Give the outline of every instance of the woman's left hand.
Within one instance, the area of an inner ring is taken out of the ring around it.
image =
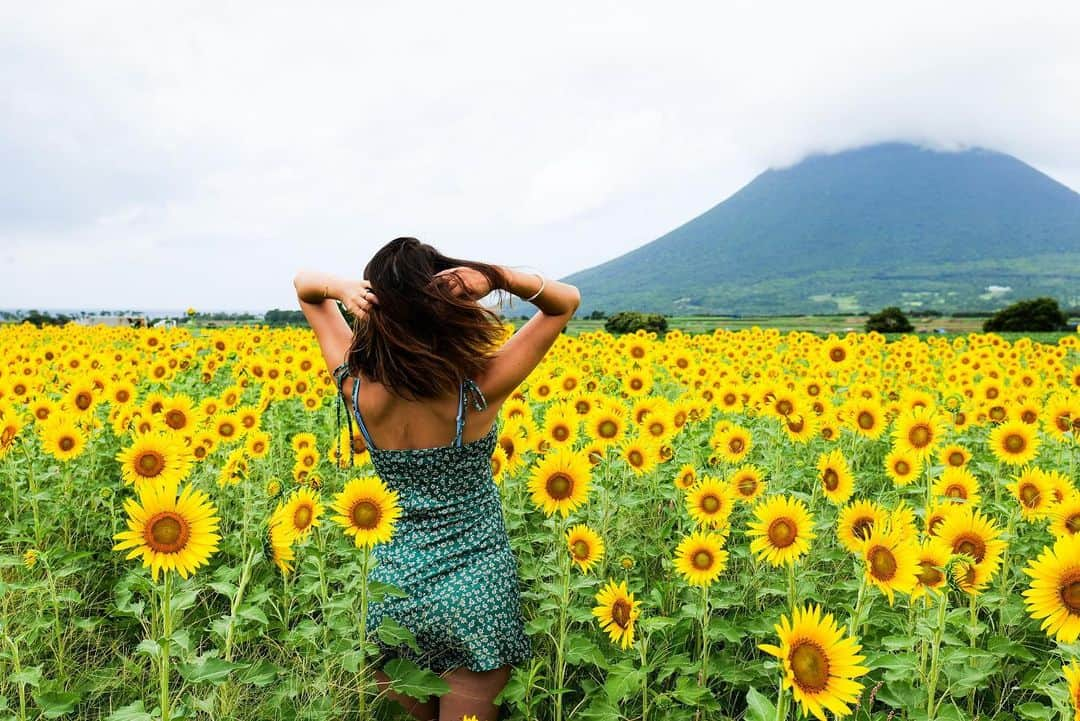
[[[346,309],[358,319],[362,319],[370,312],[371,308],[378,304],[378,298],[371,289],[370,283],[366,280],[346,280],[341,282],[341,287],[338,294],[338,299]]]

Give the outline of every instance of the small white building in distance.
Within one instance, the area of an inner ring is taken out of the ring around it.
[[[142,315],[86,315],[77,319],[76,323],[87,326],[93,326],[98,325],[116,327],[147,327],[148,323],[146,316]]]

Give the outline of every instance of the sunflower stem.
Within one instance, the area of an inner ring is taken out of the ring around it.
[[[796,573],[795,569],[796,563],[793,559],[792,562],[787,564],[788,576],[788,593],[789,609],[793,612],[797,602],[797,596]]]
[[[560,555],[560,568],[562,576],[562,584],[559,608],[559,617],[558,640],[556,650],[556,678],[555,721],[562,721],[563,693],[563,688],[565,680],[565,667],[564,652],[566,633],[566,611],[569,604],[569,586],[570,570],[569,565],[570,555],[568,551],[560,548],[566,544],[564,538],[567,521],[565,516],[561,523],[556,523],[557,535],[556,547]]]
[[[969,603],[970,615],[969,619],[970,625],[969,629],[970,639],[970,647],[973,651],[976,647],[977,631],[977,594],[973,591],[969,593],[970,598]],[[974,711],[975,693],[975,689],[973,688],[969,693],[968,702],[968,714],[973,715]],[[975,666],[974,654],[969,663],[971,667]]]
[[[18,646],[14,639],[10,637],[5,633],[4,637],[11,649],[12,659],[12,665],[15,676],[19,676],[22,670],[21,667]],[[18,689],[19,701],[19,721],[26,721],[27,717],[26,712],[26,698],[25,683],[21,682],[16,684]]]
[[[643,633],[639,640],[639,648],[641,661],[642,681],[641,687],[642,691],[642,712],[641,721],[647,721],[648,711],[648,682],[646,670],[647,635]]]
[[[368,585],[368,574],[370,550],[370,546],[365,543],[362,552],[362,574],[363,582],[361,586],[360,597],[361,602],[359,628],[360,640],[360,666],[358,684],[358,718],[366,720],[367,692],[367,637]]]
[[[939,650],[944,631],[947,606],[947,595],[943,590],[936,600],[938,606],[937,611],[936,623],[930,651],[930,669],[927,687],[928,699],[927,714],[928,718],[935,718],[935,693],[940,669]]]
[[[171,604],[171,572],[165,570],[161,598],[161,606],[163,633],[160,642],[160,697],[161,721],[169,721],[170,717],[169,696],[169,668],[170,644],[172,629]]]
[[[708,636],[709,614],[709,584],[704,584],[702,588],[702,616],[701,620],[702,624],[701,631],[702,635],[701,642],[701,666],[699,674],[699,686],[703,689],[707,690],[708,676],[708,664],[709,642]],[[701,710],[700,707],[695,714],[695,719],[700,718]]]
[[[866,594],[867,580],[867,576],[864,572],[861,576],[860,586],[857,597],[856,605],[849,623],[849,635],[854,637],[861,621]]]
[[[42,548],[41,528],[37,498],[37,488],[33,470],[33,462],[26,447],[26,441],[20,442],[20,448],[27,460],[27,478],[30,496],[34,529],[35,547]]]
[[[235,626],[235,622],[238,610],[242,602],[245,590],[250,580],[251,570],[255,554],[255,549],[253,548],[249,551],[242,568],[241,575],[236,593],[232,601],[230,611],[230,615],[227,627],[224,649],[224,658],[227,662],[232,660],[232,645],[233,633]]]
[[[781,678],[780,676],[779,690],[776,705],[776,721],[783,721],[788,717],[787,708],[787,697],[784,691],[784,670],[782,662],[780,668]]]
[[[55,637],[57,666],[60,677],[64,677],[64,650],[62,626],[60,618],[61,612],[56,583],[52,572],[47,553],[41,553],[42,565],[45,571],[53,613],[53,628]]]

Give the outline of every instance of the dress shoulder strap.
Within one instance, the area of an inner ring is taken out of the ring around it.
[[[459,397],[458,410],[456,422],[456,432],[454,446],[462,446],[462,435],[464,423],[464,414],[466,405],[465,398],[465,393],[467,389],[473,396],[472,402],[475,409],[479,411],[486,409],[487,405],[486,399],[475,382],[471,379],[467,378],[463,380],[459,389]]]

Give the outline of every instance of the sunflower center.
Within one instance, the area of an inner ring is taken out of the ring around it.
[[[186,418],[183,412],[179,410],[174,409],[167,412],[165,416],[165,421],[168,426],[175,430],[183,429],[186,423]]]
[[[737,487],[740,493],[745,496],[753,495],[757,487],[757,482],[751,477],[745,476],[738,480]]]
[[[721,505],[719,500],[716,496],[708,495],[701,500],[701,509],[708,514],[712,514],[717,512]]]
[[[823,649],[815,643],[808,641],[803,641],[793,648],[789,656],[789,661],[796,682],[802,690],[817,693],[824,691],[827,687],[829,678],[829,661]]]
[[[868,517],[863,517],[856,520],[852,525],[852,534],[860,540],[865,541],[870,535],[872,531],[874,523],[873,519]]]
[[[923,560],[919,562],[920,569],[917,575],[919,581],[923,586],[932,587],[940,583],[943,579],[943,574],[929,561]]]
[[[967,490],[963,486],[954,484],[949,486],[946,490],[945,495],[950,498],[967,499]]]
[[[965,460],[964,454],[958,451],[954,451],[949,455],[948,460],[949,464],[953,466],[958,467],[963,465]]]
[[[232,424],[227,422],[222,424],[219,428],[219,434],[224,437],[229,437],[235,434],[235,426]]]
[[[931,430],[925,424],[920,424],[911,428],[908,434],[909,441],[914,448],[925,448],[929,443],[932,436]]]
[[[793,420],[789,419],[787,421],[788,429],[795,433],[799,433],[805,428],[805,422],[802,418],[798,418]]]
[[[1020,453],[1026,448],[1026,440],[1021,436],[1017,434],[1010,434],[1005,437],[1003,445],[1006,450],[1011,453]]]
[[[699,570],[706,570],[712,567],[713,559],[713,555],[706,550],[702,549],[694,553],[691,560],[693,566]]]
[[[187,544],[190,534],[190,528],[187,522],[182,516],[170,511],[162,511],[153,516],[146,524],[144,534],[145,542],[157,553],[174,553],[183,549]]]
[[[792,402],[786,399],[778,402],[776,406],[777,412],[782,415],[788,415],[793,412],[794,406]]]
[[[1029,508],[1035,508],[1039,506],[1041,497],[1038,487],[1033,484],[1023,484],[1019,490],[1019,498],[1024,505]]]
[[[85,392],[81,392],[76,395],[75,404],[79,409],[85,411],[90,407],[92,400],[91,394]]]
[[[1061,586],[1060,594],[1062,603],[1066,606],[1072,615],[1080,615],[1080,572],[1074,572]]]
[[[895,557],[891,551],[885,547],[877,546],[870,551],[867,557],[869,561],[872,575],[880,580],[886,581],[891,579],[895,576],[897,569],[897,562]]]
[[[873,414],[867,411],[863,411],[859,413],[857,420],[859,427],[865,430],[868,430],[873,428],[875,424],[875,418]]]
[[[644,460],[643,456],[641,452],[636,450],[631,450],[628,455],[628,459],[631,465],[638,467],[642,465]]]
[[[655,422],[649,425],[649,430],[650,434],[654,436],[658,436],[663,435],[664,429],[663,423]]]
[[[293,517],[294,527],[300,530],[302,530],[308,527],[312,521],[313,516],[312,509],[309,505],[301,505],[296,508]]]
[[[381,514],[379,507],[371,501],[367,500],[359,500],[353,507],[351,514],[351,518],[355,526],[364,530],[369,530],[375,528],[378,524]]]
[[[911,470],[910,466],[906,461],[902,460],[898,460],[894,467],[895,472],[899,475],[907,475]]]
[[[1069,517],[1065,522],[1065,527],[1069,530],[1071,534],[1075,534],[1080,533],[1080,512]]]
[[[630,382],[630,387],[635,390],[640,390],[644,385],[643,381],[639,378],[633,378]]]
[[[599,424],[598,433],[602,438],[612,438],[617,434],[618,428],[616,422],[609,420],[605,420]]]
[[[566,426],[558,425],[553,428],[552,433],[553,438],[561,442],[567,440],[570,434],[569,430]]]
[[[631,609],[628,601],[624,599],[618,599],[613,604],[611,610],[611,618],[621,629],[628,629],[630,622],[630,613]]]
[[[730,450],[734,453],[738,453],[742,451],[744,447],[744,443],[743,439],[739,438],[735,438],[730,440],[728,445]]]
[[[986,544],[981,538],[969,535],[964,535],[957,538],[954,544],[954,552],[970,556],[974,559],[976,563],[981,563],[986,553]]]
[[[770,542],[774,547],[781,548],[786,548],[794,543],[796,536],[796,528],[794,523],[790,519],[784,518],[780,518],[773,521],[768,528],[767,534]]]
[[[150,450],[143,453],[137,458],[135,465],[136,470],[142,477],[156,477],[164,470],[165,462],[163,456],[157,451]]]
[[[573,486],[573,481],[567,474],[559,472],[550,476],[547,482],[546,487],[549,496],[557,500],[563,500],[570,497]]]
[[[577,539],[572,545],[572,552],[576,559],[587,559],[590,555],[589,551],[590,551],[589,545],[582,539]]]
[[[1005,408],[1001,406],[993,406],[989,411],[988,415],[991,419],[996,421],[1000,421],[1005,419],[1007,415]]]
[[[835,362],[839,362],[843,360],[846,356],[845,351],[841,348],[834,348],[829,351],[829,358]]]
[[[73,449],[75,445],[75,440],[69,436],[65,436],[60,438],[58,444],[61,450],[65,451],[69,451]]]
[[[1026,410],[1021,413],[1020,417],[1025,423],[1032,424],[1037,420],[1037,415],[1034,411]]]
[[[834,491],[838,488],[840,481],[839,475],[834,468],[827,468],[824,473],[823,478],[823,482],[826,489],[830,491]]]

